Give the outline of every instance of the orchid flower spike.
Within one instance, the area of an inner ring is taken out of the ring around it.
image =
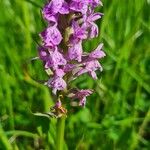
[[[77,88],[73,93],[72,91],[73,87],[71,87],[71,81],[76,80],[81,74],[88,73],[93,79],[97,79],[96,71],[98,70],[102,71],[102,67],[99,61],[101,59],[106,55],[103,51],[103,44],[101,43],[90,53],[85,53],[83,49],[82,45],[84,41],[89,39],[96,38],[99,32],[98,27],[95,22],[103,16],[103,14],[98,12],[94,12],[94,9],[99,6],[103,6],[101,0],[52,0],[47,2],[42,11],[43,17],[47,23],[47,28],[45,29],[39,34],[41,38],[42,43],[38,50],[39,50],[39,57],[44,64],[45,70],[50,69],[52,73],[49,76],[49,78],[46,83],[47,86],[52,89],[53,94],[57,95],[59,97],[60,94],[64,94],[64,96],[68,97],[73,100],[77,100],[79,106],[85,106],[86,102],[86,97],[92,94],[94,90],[85,89],[81,89],[81,90]],[[65,103],[62,104],[60,100],[56,102],[54,109],[58,110]],[[73,96],[67,96],[71,94]]]

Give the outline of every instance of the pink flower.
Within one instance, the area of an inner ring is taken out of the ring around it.
[[[105,57],[106,55],[102,50],[103,44],[102,44],[98,45],[98,46],[94,51],[89,54],[89,58],[94,59],[99,59]]]
[[[49,79],[47,83],[46,84],[47,86],[53,88],[53,91],[52,91],[55,95],[57,91],[58,90],[64,90],[66,87],[67,86],[65,80],[64,82],[63,78],[59,77],[54,77],[50,79]]]
[[[68,48],[68,56],[70,60],[78,60],[76,61],[81,62],[82,55],[83,49],[82,51],[82,46],[81,42],[78,43]]]
[[[42,11],[43,17],[46,21],[48,25],[45,30],[39,34],[42,40],[42,44],[39,48],[39,58],[43,61],[45,68],[52,71],[46,84],[48,87],[52,88],[53,93],[56,95],[60,93],[64,93],[64,91],[68,95],[70,91],[72,91],[71,81],[77,79],[81,74],[88,73],[93,79],[97,79],[96,71],[98,70],[102,71],[102,67],[100,63],[99,64],[99,59],[104,58],[105,54],[102,49],[103,44],[99,44],[97,48],[90,53],[86,53],[83,51],[82,44],[84,41],[92,38],[96,38],[98,35],[98,27],[95,22],[103,16],[103,14],[98,12],[94,12],[94,8],[102,4],[100,0],[50,0],[44,7]],[[72,99],[78,99],[79,101],[78,106],[85,106],[86,101],[86,97],[94,92],[91,90],[81,90],[77,89],[70,93],[73,94]],[[61,101],[57,101],[55,106],[61,108]],[[57,91],[63,91],[58,93]]]
[[[62,36],[60,32],[57,28],[56,26],[51,26],[53,27],[49,27],[41,33],[40,34],[41,37],[43,41],[44,46],[47,47],[53,47],[55,45],[59,45],[62,39]]]
[[[49,54],[46,60],[45,67],[46,68],[52,68],[54,70],[58,68],[58,66],[66,65],[67,62],[66,61],[63,55],[64,54],[61,54],[58,50],[56,46],[55,50],[51,50],[50,49]]]
[[[72,96],[68,96],[72,99],[79,99],[79,106],[85,106],[86,102],[86,97],[92,94],[93,92],[93,90],[86,89],[88,90],[74,90],[70,95]]]

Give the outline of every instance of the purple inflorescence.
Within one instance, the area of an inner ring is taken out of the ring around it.
[[[102,50],[103,44],[99,44],[95,50],[90,53],[85,53],[81,44],[86,40],[94,38],[98,36],[98,27],[95,23],[95,21],[101,18],[103,14],[98,12],[94,12],[95,7],[102,5],[101,0],[50,0],[44,7],[42,11],[43,17],[47,22],[48,24],[47,28],[43,32],[39,33],[42,40],[42,45],[39,49],[39,55],[40,59],[44,62],[45,69],[50,69],[52,73],[49,80],[46,83],[47,86],[51,88],[54,94],[57,94],[58,91],[68,91],[66,95],[72,94],[71,99],[78,99],[78,106],[85,106],[86,101],[86,97],[90,95],[94,91],[87,89],[89,90],[81,90],[77,89],[71,93],[70,82],[75,79],[79,76],[87,72],[93,79],[97,79],[96,70],[102,71],[102,67],[99,62],[98,59],[104,58],[105,54]]]

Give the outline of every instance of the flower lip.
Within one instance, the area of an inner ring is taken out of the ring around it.
[[[40,33],[40,37],[41,37],[45,46],[49,47],[53,47],[55,45],[59,45],[62,39],[62,36],[60,32],[57,28],[56,26],[51,26],[53,27],[49,27],[42,32]]]
[[[85,106],[86,102],[86,97],[92,94],[93,92],[94,91],[89,89],[83,90],[84,89],[81,90],[75,89],[70,93],[72,94],[68,95],[70,98],[75,99],[79,99],[79,106]]]

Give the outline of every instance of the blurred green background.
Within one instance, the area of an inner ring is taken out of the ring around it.
[[[88,101],[86,107],[82,109],[77,108],[70,112],[66,121],[65,140],[64,149],[73,150],[150,150],[150,0],[103,0],[104,7],[96,10],[105,13],[103,18],[97,22],[100,29],[100,36],[93,40],[85,43],[84,48],[88,51],[96,47],[99,42],[104,42],[104,50],[107,55],[101,62],[104,69],[103,73],[98,73],[99,80],[94,81],[86,74],[74,83],[81,88],[91,88],[96,91],[92,96],[88,97]],[[43,150],[55,149],[56,131],[56,119],[49,119],[45,117],[34,116],[31,112],[47,112],[53,104],[49,89],[37,83],[30,78],[25,70],[24,64],[26,60],[37,55],[37,45],[35,41],[38,40],[38,33],[42,31],[45,26],[42,19],[40,11],[46,0],[0,0],[0,150],[33,150],[45,149]],[[29,67],[30,73],[38,79],[44,79],[44,74],[41,62],[36,62]]]

